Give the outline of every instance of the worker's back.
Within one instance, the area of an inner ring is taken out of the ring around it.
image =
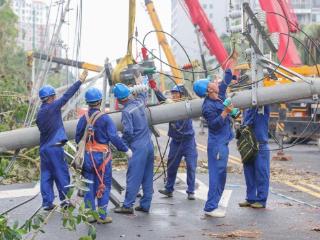
[[[53,102],[48,104],[49,103],[43,103],[40,108],[38,112],[36,122],[40,132],[40,145],[48,144],[51,145],[58,143],[63,143],[67,141],[67,137],[65,131],[62,120],[61,109],[58,103],[59,100],[57,100]]]
[[[132,99],[127,102],[122,112],[122,123],[124,127],[123,138],[131,148],[131,146],[137,147],[140,143],[142,147],[143,146],[151,141],[151,137],[146,113],[145,110],[145,98],[144,94],[140,94],[136,99]]]

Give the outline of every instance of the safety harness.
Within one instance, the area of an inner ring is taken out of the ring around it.
[[[84,135],[86,140],[85,149],[89,154],[96,174],[99,180],[99,184],[98,189],[96,193],[97,198],[102,198],[103,195],[106,189],[106,187],[103,180],[104,180],[105,170],[106,166],[110,161],[112,156],[108,145],[106,144],[97,143],[94,137],[94,131],[95,131],[94,127],[95,123],[100,117],[104,115],[105,114],[99,111],[97,111],[92,114],[90,118],[89,119],[88,111],[85,115],[86,121],[87,119],[87,124],[86,131]],[[103,154],[103,161],[101,165],[97,167],[95,160],[93,156],[93,152],[102,152]]]

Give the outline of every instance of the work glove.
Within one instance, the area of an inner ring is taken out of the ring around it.
[[[79,79],[83,84],[85,82],[88,75],[88,70],[85,69],[81,74],[79,78]]]
[[[238,108],[234,108],[232,109],[230,114],[232,118],[237,119],[241,114],[241,112]]]
[[[227,114],[231,113],[231,112],[233,108],[232,103],[230,98],[226,98],[223,103],[223,104],[225,108],[224,107],[224,112],[229,113]]]
[[[232,103],[230,98],[226,98],[223,103],[223,104],[225,107],[229,107]]]
[[[149,85],[151,89],[156,90],[157,90],[157,84],[155,80],[151,79],[150,81],[149,79]]]
[[[126,153],[126,154],[129,160],[131,158],[133,154],[131,150],[129,148],[127,152]]]

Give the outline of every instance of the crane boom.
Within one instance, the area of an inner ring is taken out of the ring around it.
[[[223,44],[219,38],[215,30],[209,20],[205,12],[200,4],[198,0],[184,0],[186,5],[192,21],[195,27],[198,27],[202,34],[205,40],[206,44],[209,49],[211,55],[215,56],[217,60],[224,70],[225,69],[233,66],[233,61],[231,58],[228,62],[228,53]]]
[[[279,33],[279,46],[277,54],[279,60],[282,61],[282,65],[289,67],[298,66],[303,65],[299,55],[298,51],[292,38],[289,37],[290,32],[290,28],[287,27],[293,24],[287,23],[286,19],[281,16],[287,16],[289,21],[291,21],[289,17],[285,13],[289,14],[289,4],[288,6],[284,0],[279,2],[274,0],[259,0],[262,10],[266,12],[267,23],[269,30],[271,33],[275,32]]]
[[[180,84],[183,82],[183,78],[175,59],[167,40],[165,34],[162,32],[163,30],[162,26],[154,6],[153,2],[150,0],[145,0],[145,4],[154,28],[155,28],[157,36],[158,41],[164,52],[168,62],[171,67],[171,71],[176,83]]]

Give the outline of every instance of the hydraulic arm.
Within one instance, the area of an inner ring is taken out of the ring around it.
[[[172,73],[175,78],[176,83],[180,84],[183,83],[183,77],[178,65],[177,64],[174,56],[169,45],[166,37],[164,33],[162,32],[163,30],[162,26],[154,6],[153,2],[150,0],[145,0],[145,4],[154,28],[156,31],[158,41],[164,52],[168,62],[170,64]]]

